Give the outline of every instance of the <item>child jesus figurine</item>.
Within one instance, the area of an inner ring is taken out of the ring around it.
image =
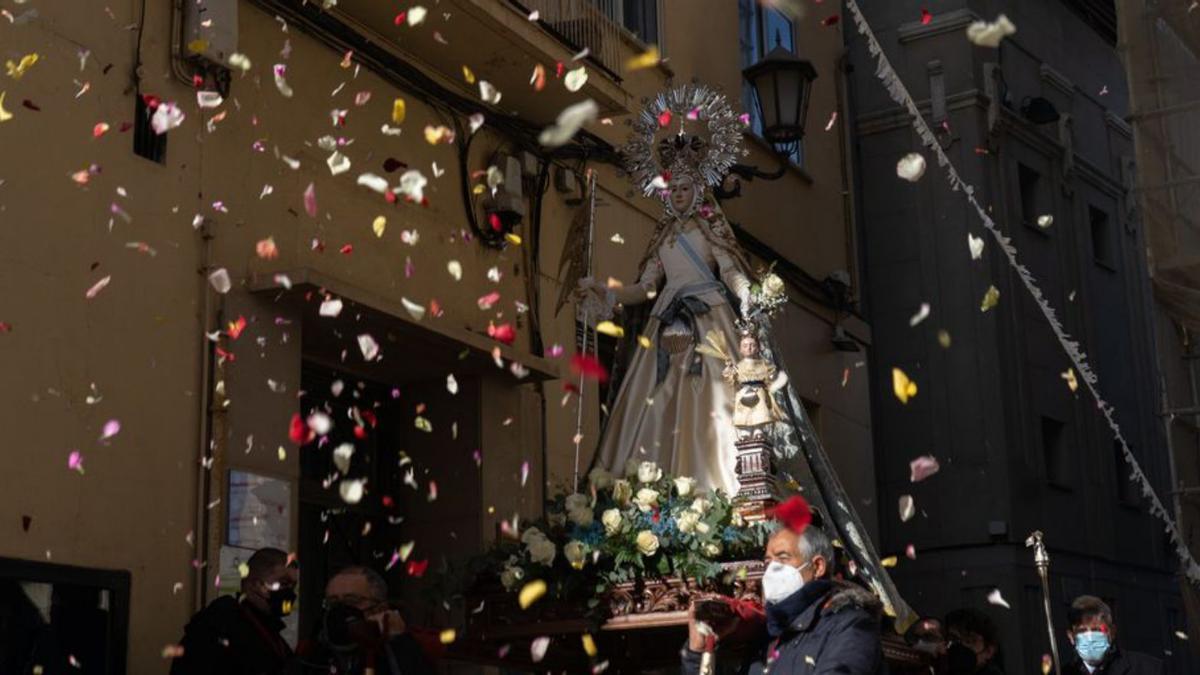
[[[787,384],[786,372],[779,371],[766,359],[761,358],[759,343],[752,329],[745,328],[740,331],[738,350],[741,358],[735,364],[730,358],[723,372],[725,380],[736,387],[734,402],[733,422],[738,432],[738,440],[762,438],[768,426],[785,419],[772,394]]]

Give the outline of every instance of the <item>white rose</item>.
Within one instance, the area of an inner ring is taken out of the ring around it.
[[[706,534],[711,530],[710,525],[705,522],[701,521],[696,523],[696,532],[702,535]]]
[[[639,550],[644,556],[652,556],[658,551],[659,545],[659,541],[658,537],[648,530],[643,530],[638,533],[636,539],[636,543]]]
[[[677,526],[680,532],[686,534],[694,532],[700,519],[700,515],[694,511],[686,510],[677,517]]]
[[[584,544],[578,541],[569,541],[564,547],[564,555],[573,568],[577,570],[582,569],[584,565],[586,550]]]
[[[688,477],[678,477],[674,479],[674,483],[677,494],[681,497],[688,496],[692,492],[695,485],[695,479]]]
[[[594,513],[592,509],[587,507],[575,509],[568,512],[567,516],[571,522],[581,527],[585,527],[591,524],[594,519]]]
[[[532,562],[551,566],[556,554],[556,547],[549,539],[541,539],[528,545],[529,556]]]
[[[653,462],[642,462],[637,469],[637,476],[640,483],[649,483],[657,481],[662,477],[662,470]]]
[[[565,511],[569,513],[571,511],[583,508],[587,508],[589,505],[589,500],[588,496],[576,493],[566,497],[565,502]]]
[[[712,558],[719,556],[723,551],[719,542],[713,542],[703,545],[703,552],[705,556]]]
[[[628,480],[618,479],[613,482],[612,496],[613,500],[619,504],[624,505],[628,504],[632,496],[632,487]]]
[[[606,534],[610,536],[617,534],[619,532],[622,522],[622,515],[619,509],[613,508],[604,511],[601,517],[601,521],[605,528]]]
[[[610,472],[600,467],[595,467],[588,475],[589,485],[596,490],[603,490],[613,485],[614,477]]]
[[[653,507],[657,505],[659,496],[659,492],[650,488],[643,488],[638,490],[637,495],[633,498],[633,503],[637,505],[640,510],[644,512],[650,511]]]
[[[546,537],[537,527],[530,527],[521,535],[521,542],[528,546],[533,542],[546,539]]]
[[[784,290],[784,283],[780,277],[773,273],[768,273],[762,281],[762,290],[769,296],[779,296]]]
[[[523,571],[517,567],[508,567],[500,574],[500,581],[506,590],[512,590],[523,579]]]
[[[711,501],[702,497],[697,497],[692,503],[688,509],[702,515],[706,513],[711,506]]]

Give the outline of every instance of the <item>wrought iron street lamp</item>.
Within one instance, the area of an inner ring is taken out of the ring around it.
[[[804,135],[806,117],[810,99],[812,84],[818,75],[810,61],[799,57],[778,43],[761,61],[745,69],[743,75],[752,87],[762,123],[762,136],[784,155],[790,155]]]

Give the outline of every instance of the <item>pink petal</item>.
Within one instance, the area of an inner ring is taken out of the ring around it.
[[[116,419],[109,420],[104,426],[100,440],[106,440],[116,435],[121,429],[121,423]]]
[[[521,471],[521,485],[523,488],[526,484],[529,474],[530,468],[529,461],[522,462]]]
[[[73,451],[69,454],[68,463],[69,469],[79,471],[81,474],[83,471],[83,455],[78,451]]]
[[[935,474],[940,470],[940,466],[936,458],[932,456],[922,456],[915,459],[910,462],[910,481],[914,483],[919,482]]]
[[[315,191],[315,185],[311,182],[304,191],[303,196],[304,206],[307,214],[311,217],[315,218],[318,214],[318,210]]]

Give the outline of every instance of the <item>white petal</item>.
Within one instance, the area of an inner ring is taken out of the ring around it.
[[[592,99],[587,100],[570,106],[561,112],[553,125],[543,130],[539,136],[539,142],[543,145],[549,147],[556,147],[566,144],[582,126],[596,119],[598,112],[598,106]]]
[[[225,268],[219,268],[211,273],[208,278],[211,285],[218,293],[224,294],[231,290],[232,284],[229,274]]]
[[[1002,597],[1000,590],[997,588],[991,591],[987,597],[987,600],[990,604],[1003,607],[1007,609],[1011,609],[1011,607],[1007,601]]]
[[[369,361],[375,360],[379,352],[379,346],[375,339],[369,334],[362,334],[356,337],[363,356],[364,360]]]
[[[897,164],[896,172],[898,176],[911,182],[917,182],[923,175],[926,168],[926,162],[923,156],[918,153],[909,153],[900,159]]]
[[[319,315],[325,317],[337,317],[343,309],[343,303],[340,299],[332,298],[322,302],[319,308]]]
[[[984,249],[984,240],[969,233],[968,234],[968,244],[972,260],[978,260],[981,256]]]

